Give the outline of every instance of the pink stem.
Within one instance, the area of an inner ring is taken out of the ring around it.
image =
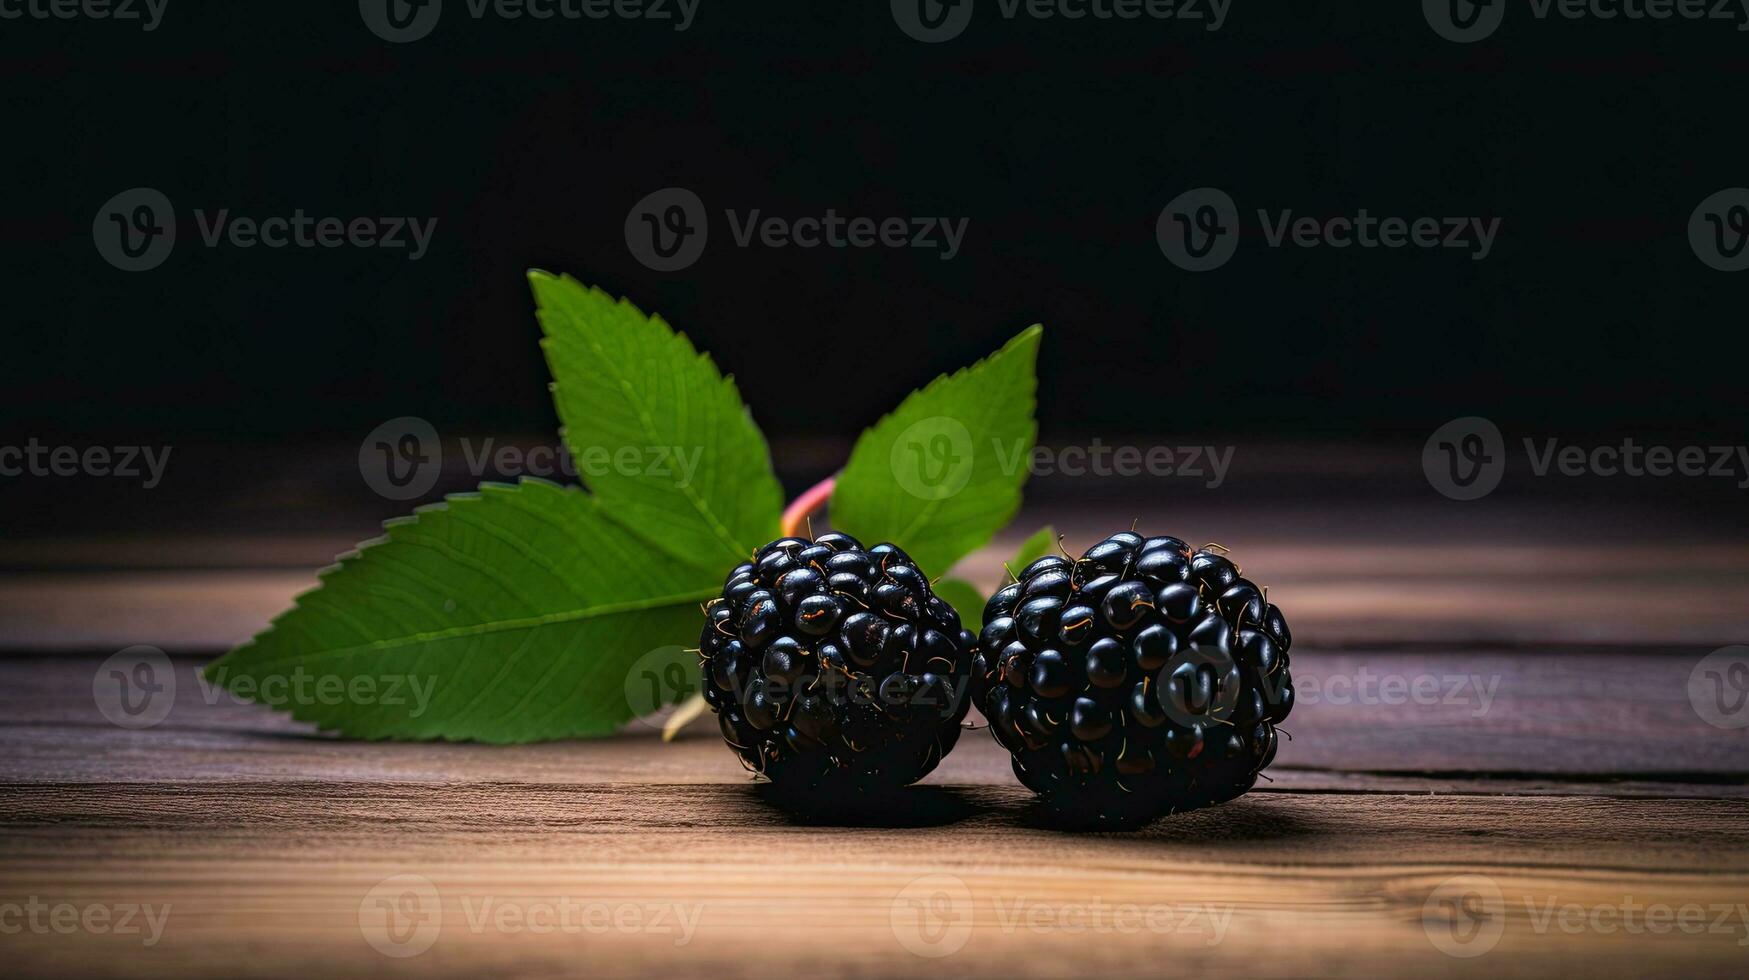
[[[780,533],[785,536],[797,536],[804,533],[808,518],[823,507],[834,491],[836,483],[836,474],[821,481],[801,494],[787,507],[782,516]]]

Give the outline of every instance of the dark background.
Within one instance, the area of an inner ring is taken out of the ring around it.
[[[394,46],[367,31],[353,2],[266,5],[170,0],[163,25],[25,20],[0,23],[6,128],[5,331],[0,440],[155,441],[225,447],[339,447],[341,462],[378,422],[412,414],[443,431],[549,434],[555,425],[523,270],[567,271],[661,312],[734,374],[772,440],[847,440],[919,383],[980,356],[1029,323],[1047,324],[1039,415],[1046,440],[1147,432],[1199,439],[1420,441],[1447,418],[1479,413],[1518,434],[1742,440],[1747,276],[1711,271],[1690,251],[1685,224],[1703,197],[1746,182],[1741,132],[1749,78],[1749,35],[1717,21],[1537,21],[1517,2],[1492,39],[1460,46],[1431,31],[1417,3],[1235,3],[1221,32],[1183,21],[1003,20],[988,0],[959,39],[923,45],[899,31],[886,2],[702,2],[690,31],[648,21],[475,20],[454,0],[431,37]],[[1255,211],[1501,218],[1493,255],[1476,263],[1461,251],[1263,248]],[[722,209],[817,217],[830,207],[845,215],[969,217],[962,254],[944,263],[933,250],[733,248]],[[192,211],[438,218],[432,251],[204,248]],[[1193,275],[1168,264],[1155,242],[1154,222],[1169,199],[1203,184],[1227,190],[1245,218],[1244,243],[1224,269]],[[712,245],[689,270],[653,273],[628,253],[621,228],[634,201],[674,184],[696,190],[712,213]],[[163,267],[134,275],[110,267],[92,245],[91,219],[112,195],[137,185],[161,189],[176,206],[180,242]]]

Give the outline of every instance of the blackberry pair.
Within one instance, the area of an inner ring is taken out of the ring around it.
[[[1175,539],[1120,532],[1091,547],[1080,559],[1052,556],[1035,561],[988,601],[982,635],[974,637],[906,554],[889,543],[866,549],[846,534],[780,538],[730,573],[722,596],[710,603],[700,645],[706,702],[716,711],[723,736],[749,769],[768,776],[780,790],[893,789],[924,777],[954,745],[970,703],[976,701],[997,741],[1012,754],[1015,774],[1055,812],[1085,826],[1122,827],[1235,798],[1248,790],[1276,753],[1276,728],[1294,704],[1287,659],[1291,638],[1281,611],[1225,555]]]

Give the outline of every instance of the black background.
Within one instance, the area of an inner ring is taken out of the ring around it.
[[[352,444],[387,417],[421,415],[443,431],[549,433],[555,425],[523,270],[565,270],[661,312],[738,377],[758,421],[774,437],[850,437],[923,380],[980,356],[1032,321],[1047,324],[1040,411],[1045,438],[1142,432],[1418,439],[1454,415],[1485,414],[1510,432],[1742,435],[1745,276],[1711,271],[1692,254],[1684,228],[1696,204],[1719,189],[1748,184],[1741,133],[1749,75],[1749,36],[1722,22],[1537,21],[1517,2],[1492,39],[1455,45],[1430,30],[1418,3],[1234,3],[1227,23],[1002,20],[988,0],[959,39],[923,45],[899,31],[886,2],[703,2],[691,30],[642,21],[475,21],[453,0],[430,38],[395,46],[368,32],[354,3],[244,4],[172,0],[156,32],[117,22],[15,20],[0,25],[5,81],[5,437]],[[933,251],[733,248],[722,209],[815,217],[831,207],[847,215],[968,217],[963,254],[945,263]],[[1329,217],[1366,208],[1375,215],[1499,217],[1501,234],[1486,262],[1454,251],[1264,248],[1256,209]],[[263,218],[278,215],[437,217],[432,252],[201,247],[193,209]],[[1179,192],[1206,184],[1227,190],[1246,219],[1239,255],[1219,271],[1191,275],[1167,263],[1153,237],[1159,210]],[[713,214],[712,246],[690,270],[653,273],[628,253],[621,228],[634,201],[675,184],[696,190]],[[134,275],[109,267],[92,245],[92,216],[114,193],[156,187],[175,203],[182,235],[166,265]]]

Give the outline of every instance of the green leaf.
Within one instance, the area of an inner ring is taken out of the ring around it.
[[[716,595],[722,571],[776,535],[782,500],[766,444],[731,382],[668,325],[577,281],[531,272],[565,439],[591,493],[532,480],[516,486],[488,485],[386,525],[387,533],[322,573],[320,587],[304,595],[266,631],[209,667],[213,683],[328,729],[363,738],[466,739],[503,743],[602,733],[696,691],[696,657],[681,647],[699,634],[701,602]]]
[[[1027,566],[1039,558],[1055,553],[1057,540],[1057,532],[1053,525],[1047,524],[1022,543],[1007,567],[1013,575],[1018,575]]]
[[[947,578],[935,584],[934,591],[956,609],[965,627],[975,633],[981,630],[983,625],[982,614],[988,599],[977,586],[963,579]],[[1047,524],[1023,543],[1006,567],[1016,575],[1027,565],[1038,558],[1053,552],[1057,538],[1054,526]],[[1012,580],[1005,576],[1003,585]]]
[[[963,627],[977,633],[982,629],[982,616],[984,607],[987,601],[978,588],[965,580],[954,578],[947,578],[936,583],[933,588],[936,595],[951,604],[959,614]]]
[[[649,541],[606,516],[604,504],[578,489],[530,480],[513,487],[494,483],[388,523],[385,534],[321,573],[321,586],[305,594],[264,632],[207,668],[208,680],[236,694],[268,704],[318,726],[359,738],[468,739],[499,743],[602,734],[658,704],[633,705],[642,695],[631,669],[639,664],[674,684],[658,698],[667,702],[689,692],[679,680],[688,655],[675,644],[696,636],[702,622],[698,604],[716,594],[722,570],[714,563],[653,560]]]
[[[907,551],[927,574],[941,574],[967,554],[988,542],[1018,511],[1036,437],[1035,409],[1036,363],[1042,328],[1036,325],[1022,332],[992,356],[952,375],[939,377],[862,435],[838,480],[830,508],[833,524],[867,543],[891,541]]]
[[[659,317],[647,316],[632,304],[572,279],[536,271],[529,275],[545,337],[543,345],[554,380],[553,392],[564,435],[585,483],[619,520],[676,558],[731,566],[777,535],[783,494],[772,469],[768,445],[741,400],[735,384]]]

